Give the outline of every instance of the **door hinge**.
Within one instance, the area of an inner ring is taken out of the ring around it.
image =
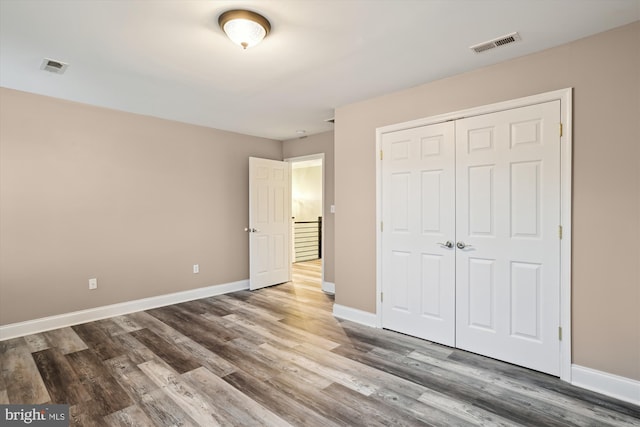
[[[563,229],[562,225],[559,225],[558,231],[559,239],[562,239],[563,237]]]
[[[383,302],[383,292],[381,292],[380,297],[380,301]]]
[[[383,150],[380,150],[380,160],[383,160]]]
[[[563,125],[561,122],[559,125],[560,137],[564,136],[563,135]]]
[[[380,227],[380,231],[383,232],[383,223],[381,220]]]
[[[558,330],[558,337],[559,341],[562,341],[562,327],[559,327]]]

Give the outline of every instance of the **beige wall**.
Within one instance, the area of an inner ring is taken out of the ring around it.
[[[291,173],[292,187],[292,216],[297,221],[316,221],[318,217],[323,216],[322,207],[322,178],[323,172],[321,166],[314,166],[310,167],[303,167],[293,168]]]
[[[574,87],[573,264],[572,303],[573,363],[640,381],[640,160],[640,21],[630,25],[539,53],[366,101],[341,107],[336,110],[335,149],[336,208],[335,253],[336,303],[369,312],[375,312],[375,211],[375,129],[381,126],[569,87]]]
[[[243,230],[248,220],[248,156],[282,159],[281,142],[98,108],[1,88],[0,102],[0,325],[136,299],[246,279],[249,275],[248,238]],[[97,277],[99,286],[96,291],[88,291],[89,277]],[[192,275],[192,264],[200,265],[200,274]]]
[[[334,283],[335,278],[334,271],[335,260],[334,255],[335,251],[334,242],[334,214],[330,213],[330,205],[335,204],[334,197],[334,133],[331,131],[314,135],[301,139],[294,139],[282,142],[283,158],[290,158],[323,153],[324,157],[325,178],[324,187],[324,250],[323,257],[324,281]]]

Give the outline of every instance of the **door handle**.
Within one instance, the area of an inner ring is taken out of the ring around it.
[[[440,242],[437,242],[437,244],[445,247],[450,249],[454,247],[454,245],[452,241],[448,241],[444,243]]]
[[[457,242],[456,247],[459,249],[463,249],[471,247],[473,247],[473,245],[466,244],[462,241],[458,241],[460,242]]]
[[[259,229],[253,228],[246,228],[245,226],[244,231],[247,232],[252,233],[259,232]]]

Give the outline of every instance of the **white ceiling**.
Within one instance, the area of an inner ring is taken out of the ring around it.
[[[0,0],[0,86],[131,112],[281,140],[298,137],[297,130],[305,130],[308,135],[333,129],[325,120],[331,117],[336,107],[546,49],[640,19],[640,0],[257,0],[251,1],[167,0]],[[218,15],[234,7],[258,11],[270,20],[273,32],[261,44],[245,51],[230,42],[216,24]],[[469,46],[515,31],[520,33],[523,41],[479,54],[472,53]],[[56,75],[39,69],[44,57],[70,63],[65,75]]]

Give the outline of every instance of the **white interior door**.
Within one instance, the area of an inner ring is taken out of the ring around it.
[[[290,195],[290,163],[251,157],[249,161],[250,167],[249,180],[250,192],[249,207],[250,212],[248,229],[250,244],[250,289],[253,290],[272,285],[287,282],[290,277],[290,239],[291,227],[290,220],[291,216]]]
[[[455,250],[453,244],[455,237],[455,143],[453,122],[449,122],[385,134],[382,139],[383,159],[383,206],[382,257],[383,327],[451,346],[455,344]]]
[[[555,375],[560,375],[559,319],[560,281],[560,241],[559,237],[560,211],[560,100],[456,121],[456,183],[457,299],[456,342],[457,347]]]

